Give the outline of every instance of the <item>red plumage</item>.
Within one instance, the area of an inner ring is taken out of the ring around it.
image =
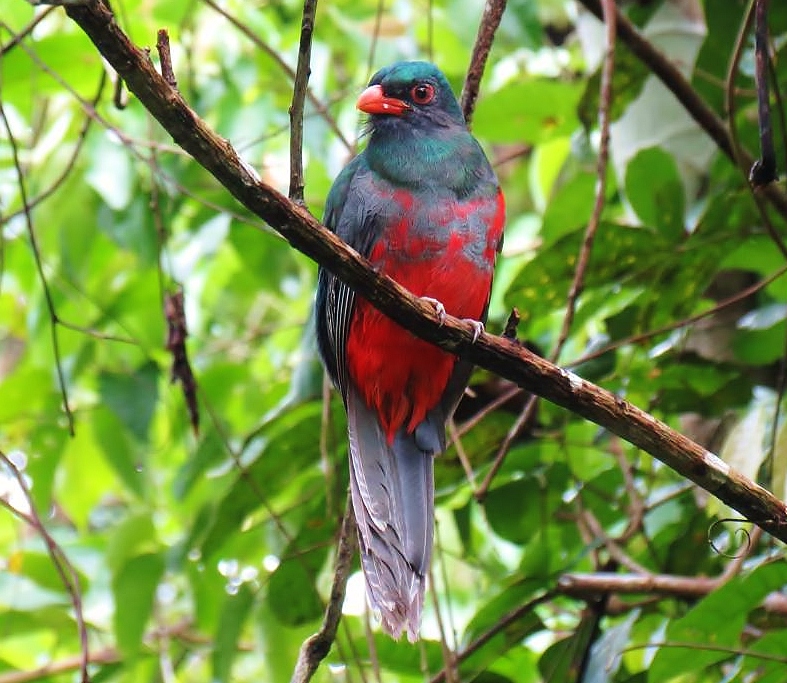
[[[356,302],[347,343],[348,372],[369,407],[377,413],[388,439],[392,444],[396,431],[403,425],[409,434],[440,401],[454,368],[456,356],[416,337],[359,297]],[[486,310],[491,288],[492,272],[498,245],[502,237],[506,205],[501,191],[493,200],[495,207],[487,231],[487,245],[480,263],[469,259],[463,254],[464,240],[460,233],[448,232],[427,237],[412,232],[407,213],[416,209],[412,195],[399,192],[397,198],[403,206],[404,215],[392,229],[384,230],[387,240],[378,242],[369,257],[374,266],[397,281],[416,296],[427,296],[441,301],[447,313],[456,317],[480,320]],[[486,197],[466,202],[458,202],[441,208],[435,227],[449,228],[455,220],[465,220],[470,213],[483,210],[490,201]]]

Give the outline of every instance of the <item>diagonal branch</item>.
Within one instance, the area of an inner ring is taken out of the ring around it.
[[[461,106],[466,122],[470,125],[480,87],[480,83],[497,29],[501,21],[506,5],[506,0],[487,0],[480,23],[461,97]]]
[[[739,159],[736,155],[729,129],[721,118],[709,107],[675,65],[661,52],[653,46],[617,8],[616,12],[617,36],[631,51],[640,60],[652,71],[673,94],[692,117],[734,164],[740,165],[747,175],[754,161],[753,157],[745,150],[740,150]],[[763,189],[764,194],[783,217],[787,218],[787,193],[775,183],[771,183]],[[577,0],[581,4],[599,19],[603,20],[601,0]]]
[[[305,0],[302,15],[301,32],[296,73],[293,90],[293,97],[289,112],[290,118],[290,175],[289,198],[299,204],[304,206],[303,148],[303,114],[308,82],[311,71],[310,63],[311,57],[312,37],[316,12],[317,0]]]
[[[787,543],[787,506],[763,488],[732,469],[713,454],[626,401],[537,356],[510,340],[484,334],[473,344],[474,327],[449,315],[442,325],[431,305],[418,299],[389,278],[374,271],[365,260],[304,210],[258,179],[252,169],[240,159],[230,144],[212,131],[154,69],[145,52],[134,46],[119,28],[108,8],[96,0],[86,0],[85,4],[67,6],[66,13],[85,31],[108,62],[116,69],[128,87],[178,143],[221,182],[236,199],[282,234],[295,248],[326,267],[393,320],[424,339],[454,353],[600,425],[651,454],[683,476],[691,480],[776,537]]]

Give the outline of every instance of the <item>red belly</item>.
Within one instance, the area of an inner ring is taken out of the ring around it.
[[[359,296],[356,302],[346,350],[350,377],[368,405],[376,411],[389,441],[393,441],[396,431],[403,426],[410,433],[440,401],[455,365],[456,356],[416,337],[395,323]],[[422,262],[393,263],[383,256],[383,270],[417,296],[430,296],[442,302],[448,313],[457,317],[479,319],[487,303],[491,282],[491,271],[480,270],[453,253],[428,267]]]

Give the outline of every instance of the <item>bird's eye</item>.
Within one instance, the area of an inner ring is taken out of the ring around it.
[[[414,103],[421,105],[429,104],[435,98],[435,89],[430,83],[421,83],[414,86],[411,91],[411,97]]]

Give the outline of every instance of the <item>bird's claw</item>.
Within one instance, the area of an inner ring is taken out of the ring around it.
[[[438,300],[432,297],[424,296],[425,297],[420,297],[422,301],[431,304],[434,308],[439,321],[440,327],[444,324],[447,316],[445,308],[443,304]]]
[[[485,331],[485,326],[483,322],[474,319],[466,318],[462,321],[468,323],[473,327],[473,334],[472,343],[476,343],[481,334],[481,333]]]

